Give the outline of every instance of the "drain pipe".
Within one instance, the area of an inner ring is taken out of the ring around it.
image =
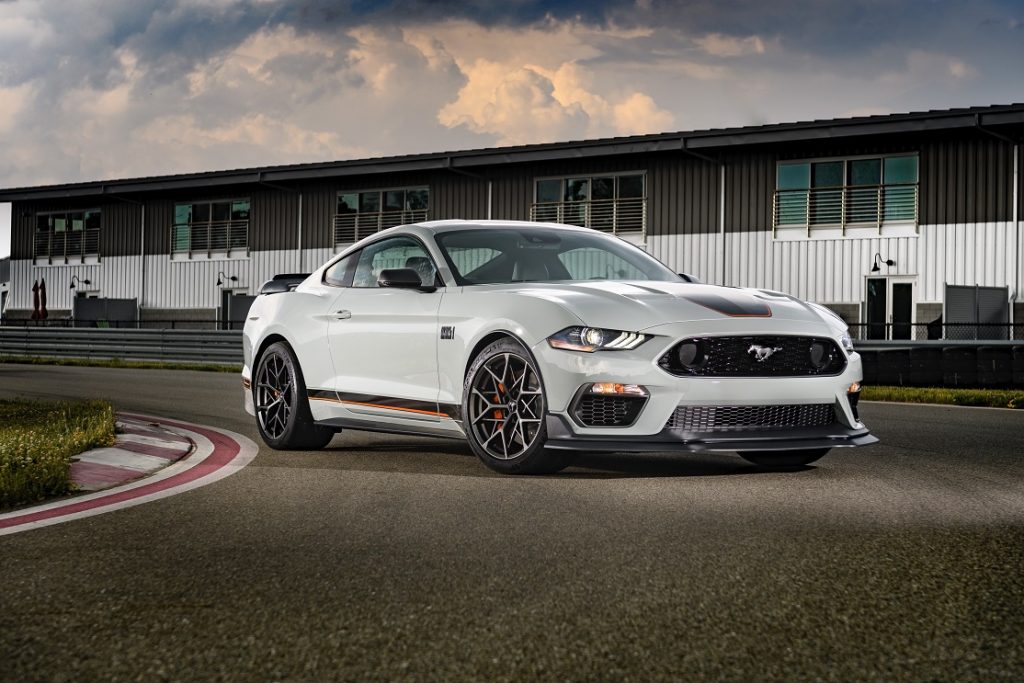
[[[721,162],[719,170],[719,183],[720,187],[719,198],[719,220],[720,242],[719,248],[721,253],[721,285],[727,286],[726,268],[727,258],[725,218],[726,194],[726,170],[725,163]]]
[[[1021,225],[1019,212],[1020,202],[1020,144],[1013,144],[1013,167],[1012,209],[1011,213],[1016,236],[1015,273],[1016,280],[1014,284],[1014,292],[1011,300],[1015,305],[1020,296],[1020,289],[1022,285],[1021,266],[1021,254],[1022,250],[1021,237]],[[1015,324],[1014,305],[1011,305],[1010,314],[1011,323]]]

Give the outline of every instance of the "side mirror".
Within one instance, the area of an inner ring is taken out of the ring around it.
[[[684,282],[691,283],[699,284],[702,282],[697,278],[693,276],[683,273],[676,273]]]
[[[411,268],[398,268],[396,269],[385,269],[380,272],[377,282],[378,287],[385,288],[416,289],[422,291],[431,292],[437,289],[431,286],[424,286],[418,272]]]

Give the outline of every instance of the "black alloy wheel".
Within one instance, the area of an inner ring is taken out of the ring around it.
[[[497,341],[485,348],[473,361],[465,379],[463,405],[464,427],[471,446],[477,456],[489,467],[499,472],[513,474],[535,474],[556,472],[568,465],[571,455],[545,449],[546,435],[546,402],[542,380],[533,360],[523,346],[510,337]]]
[[[285,342],[278,342],[268,347],[260,358],[252,385],[253,399],[259,432],[265,443],[275,449],[290,450],[319,449],[328,444],[335,433],[334,429],[317,425],[312,418],[301,370],[292,350]]]

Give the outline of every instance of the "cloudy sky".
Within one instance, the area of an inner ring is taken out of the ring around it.
[[[18,186],[653,132],[1024,101],[1024,0],[796,0],[606,1],[460,0],[102,0],[0,0],[0,188]],[[0,207],[0,256],[8,252],[5,213]]]

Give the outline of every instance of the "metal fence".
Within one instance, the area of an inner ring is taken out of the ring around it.
[[[241,364],[243,359],[241,333],[237,331],[114,329],[65,328],[52,326],[13,327],[0,327],[0,356],[13,356],[108,359],[235,364]]]
[[[241,331],[244,326],[244,321],[205,320],[189,319],[147,320],[138,321],[132,320],[108,320],[88,321],[65,317],[42,320],[16,319],[0,319],[0,328],[38,328],[119,329],[176,330],[230,330]]]
[[[935,321],[927,323],[859,323],[850,325],[851,337],[855,340],[890,340],[897,341],[904,340],[915,341],[938,340],[963,341],[1007,340],[1024,340],[1024,322],[1012,323],[949,323]]]

